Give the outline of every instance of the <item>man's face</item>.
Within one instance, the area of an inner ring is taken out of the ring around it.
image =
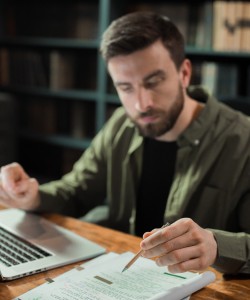
[[[159,137],[171,130],[174,126],[182,110],[184,103],[183,78],[184,77],[183,65],[178,72],[168,52],[164,47],[161,41],[158,41],[146,48],[128,55],[122,55],[111,58],[108,63],[108,69],[121,101],[125,109],[127,114],[132,121],[138,128],[142,135],[154,138]]]

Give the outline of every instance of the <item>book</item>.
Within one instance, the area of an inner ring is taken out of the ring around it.
[[[193,9],[191,9],[189,10],[188,23],[187,32],[186,45],[189,46],[193,47],[196,46],[196,42],[198,31],[199,22],[200,18],[201,10],[201,5],[199,5]]]
[[[227,98],[233,98],[237,96],[238,88],[238,70],[236,64],[227,64],[211,62],[205,62],[202,64],[201,79],[201,84],[208,89],[211,94],[220,99]]]
[[[6,64],[8,64],[9,70],[8,79],[4,80],[11,85],[16,86],[21,86],[48,87],[48,72],[47,59],[46,55],[42,55],[41,53],[31,50],[27,51],[21,50],[13,50],[6,54],[9,61],[6,61]]]
[[[72,102],[69,109],[69,133],[73,138],[78,139],[90,138],[94,136],[95,120],[94,113],[95,115],[95,107],[92,102],[82,101],[72,101]]]
[[[210,94],[215,95],[217,91],[218,72],[218,64],[214,62],[204,62],[201,67],[201,84],[208,90]]]
[[[86,264],[81,265],[53,279],[48,279],[48,282],[16,298],[16,300],[29,300],[33,299],[48,300],[48,299],[79,300],[85,299],[92,300],[118,300],[126,300],[149,299],[154,300],[158,299],[178,300],[185,299],[193,293],[201,289],[215,280],[215,274],[209,270],[202,273],[187,272],[175,274],[168,271],[167,267],[158,267],[153,260],[140,257],[127,272],[121,272],[123,268],[134,255],[132,252],[127,252],[120,255],[113,253],[106,254],[93,260]]]
[[[75,61],[73,56],[67,53],[61,52],[57,50],[53,50],[50,54],[50,88],[54,90],[66,89],[70,89],[74,88],[75,78]]]
[[[241,38],[242,26],[241,22],[243,13],[242,9],[243,7],[241,2],[237,2],[233,1],[234,2],[227,2],[225,3],[226,13],[226,17],[224,21],[224,26],[225,30],[224,31],[226,43],[223,48],[224,48],[224,50],[236,51],[240,51],[241,49]]]
[[[87,108],[85,103],[75,101],[71,104],[71,108],[70,110],[71,114],[70,118],[71,124],[71,135],[75,138],[82,139],[86,137],[87,135],[87,122],[89,113],[88,108]]]
[[[214,1],[213,4],[214,19],[213,36],[214,34],[213,43],[214,50],[233,51],[249,51],[250,30],[249,23],[249,9],[250,7],[248,2],[240,1]]]
[[[213,4],[213,20],[214,18],[213,25],[213,49],[218,50],[225,50],[227,44],[226,41],[225,21],[227,18],[227,14],[226,16],[227,11],[226,6],[227,8],[227,3],[224,1],[215,1]]]
[[[74,5],[73,6],[71,13],[71,26],[69,26],[69,37],[71,38],[82,39],[96,39],[98,36],[98,9],[96,4],[88,3],[78,3]]]
[[[195,47],[207,49],[211,49],[212,45],[212,38],[213,34],[212,30],[213,24],[213,3],[211,2],[205,2],[199,7],[199,11],[198,20],[196,25],[197,27],[197,31],[195,37]]]
[[[242,1],[238,1],[240,2],[234,2],[234,5],[231,4],[231,7],[232,5],[234,10],[235,30],[231,47],[230,49],[236,51],[240,51],[244,50],[243,48],[242,39],[243,41],[242,35],[243,37],[243,30],[246,28],[244,23],[244,10],[243,12],[244,6]],[[250,38],[249,33],[250,32],[248,28],[248,38]]]
[[[232,64],[224,64],[220,63],[222,64],[218,64],[218,76],[216,90],[215,94],[218,99],[222,99],[233,98],[237,97],[238,93],[238,70],[236,65]]]
[[[242,4],[241,2],[243,14],[241,21],[242,25],[241,42],[241,47],[242,51],[250,51],[250,25],[249,27],[250,21],[250,2],[243,2]]]

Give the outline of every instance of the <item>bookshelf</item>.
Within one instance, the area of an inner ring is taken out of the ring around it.
[[[173,19],[183,33],[187,44],[186,51],[194,66],[192,82],[196,84],[205,83],[218,98],[238,98],[248,101],[250,97],[249,83],[250,79],[250,45],[246,42],[250,40],[249,15],[250,1],[243,1],[232,9],[232,1],[208,1],[120,0],[72,0],[45,0],[39,3],[29,0],[0,0],[0,92],[15,99],[18,114],[17,121],[16,159],[32,174],[44,180],[56,179],[71,169],[73,162],[78,159],[119,103],[106,69],[98,50],[101,34],[112,20],[126,13],[137,10],[152,10],[167,14]],[[228,23],[224,26],[219,11],[227,11]],[[225,32],[225,28],[232,30],[232,23],[234,26],[235,40]],[[233,15],[233,10],[238,13]]]

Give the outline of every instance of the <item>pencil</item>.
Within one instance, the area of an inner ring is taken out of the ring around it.
[[[140,250],[139,253],[138,251],[136,255],[135,253],[135,255],[123,269],[122,272],[126,271],[128,268],[129,270],[129,268],[141,255],[143,251],[144,250]]]
[[[130,265],[133,265],[136,260],[140,257],[143,252],[142,248],[140,251],[135,254],[135,255],[127,264],[123,269],[122,272],[126,271],[127,270],[132,266]],[[167,223],[163,225],[160,229],[162,229],[170,225],[171,224],[167,222]]]

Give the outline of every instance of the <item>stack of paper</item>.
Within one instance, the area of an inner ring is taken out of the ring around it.
[[[124,267],[133,256],[133,253],[128,252],[120,255],[113,253],[106,254],[99,257],[74,269],[59,276],[53,280],[48,280],[48,283],[42,285],[16,298],[20,300],[29,300],[33,299],[46,300],[52,299],[63,300],[113,300],[154,299],[161,299],[180,300],[190,295],[215,280],[215,274],[209,271],[200,274],[198,273],[188,272],[177,274],[169,273],[166,267],[159,267],[151,260],[141,257],[125,272],[121,272]]]

